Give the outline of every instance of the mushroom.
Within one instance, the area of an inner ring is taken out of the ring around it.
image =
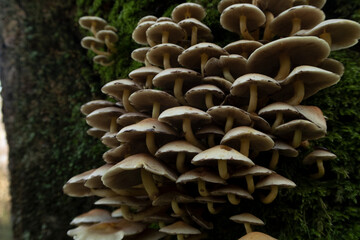
[[[136,69],[129,73],[129,77],[135,82],[141,86],[143,86],[146,88],[151,89],[152,87],[152,81],[155,76],[163,70],[159,68],[154,66],[146,66],[148,67],[143,67]]]
[[[224,94],[225,95],[221,89],[213,85],[207,84],[203,84],[192,88],[187,91],[185,95],[185,99],[188,103],[190,106],[205,110],[210,108],[221,103],[224,98]]]
[[[235,185],[227,185],[229,186],[222,187],[211,192],[210,194],[214,196],[218,196],[227,195],[228,200],[231,204],[236,205],[237,205],[240,203],[240,199],[243,198],[253,200],[253,198],[250,194],[250,193],[240,187],[239,187]]]
[[[232,83],[223,78],[215,76],[207,76],[209,77],[204,77],[202,83],[204,84],[208,84],[216,86],[222,90],[226,95],[230,93],[230,89],[232,85]]]
[[[97,55],[93,57],[93,62],[101,65],[106,67],[109,66],[113,65],[114,63],[114,61],[110,59],[110,57],[109,56],[101,55]]]
[[[108,30],[101,30],[96,33],[96,38],[104,42],[108,49],[112,52],[116,52],[116,49],[115,44],[118,40],[118,36],[117,35],[114,31]]]
[[[194,18],[188,18],[183,20],[178,23],[180,27],[184,29],[187,35],[187,36],[191,36],[191,46],[192,46],[198,43],[198,39],[202,39],[201,38],[205,39],[205,41],[211,41],[213,37],[211,33],[211,30],[206,25]]]
[[[94,194],[91,190],[91,189],[85,186],[84,185],[85,181],[87,180],[91,173],[95,171],[97,169],[91,169],[75,176],[74,176],[67,181],[63,186],[63,192],[67,195],[73,197],[80,197],[93,196]]]
[[[171,235],[177,235],[177,239],[179,240],[183,240],[185,239],[184,236],[187,235],[192,235],[201,234],[201,232],[197,229],[189,225],[182,221],[178,221],[170,225],[160,228],[160,230],[158,231]]]
[[[111,168],[114,165],[110,164],[105,164],[94,171],[88,176],[84,184],[84,186],[90,189],[94,194],[94,195],[102,197],[111,197],[116,195],[117,194],[110,189],[105,186],[101,180],[101,178],[107,170]]]
[[[107,22],[103,19],[99,17],[93,16],[84,16],[80,18],[79,21],[80,26],[86,29],[89,29],[92,33],[95,36],[98,31],[104,28],[107,24]]]
[[[239,240],[276,240],[276,239],[270,236],[260,232],[251,232],[238,239]]]
[[[326,150],[320,149],[316,149],[305,157],[303,160],[303,164],[308,165],[314,164],[316,162],[318,170],[319,171],[315,174],[313,174],[312,173],[311,178],[316,179],[318,179],[324,176],[325,172],[323,161],[332,160],[336,159],[337,157],[336,155]]]
[[[183,39],[185,35],[185,33],[183,29],[176,23],[168,21],[160,21],[162,22],[157,22],[149,27],[146,31],[146,36],[149,42],[149,40],[150,40],[156,44],[175,43]]]
[[[252,232],[251,224],[252,225],[265,225],[264,222],[260,219],[249,213],[243,213],[241,214],[235,215],[230,217],[230,221],[231,220],[237,223],[243,223],[245,227],[246,233],[248,233]]]
[[[156,16],[150,15],[148,15],[143,17],[138,21],[137,26],[144,22],[148,21],[152,21],[156,22],[158,18]]]
[[[327,0],[294,0],[293,4],[294,6],[301,5],[311,5],[316,7],[320,9],[325,5],[326,1]]]
[[[138,62],[144,63],[146,67],[147,66],[151,66],[151,65],[147,59],[146,60],[146,55],[150,48],[151,47],[142,47],[144,48],[139,48],[132,51],[131,56],[132,59]]]
[[[231,54],[237,54],[242,56],[247,59],[255,50],[263,45],[263,44],[257,41],[249,40],[240,40],[230,43],[224,47],[224,50]]]
[[[86,133],[91,136],[96,138],[100,138],[99,139],[107,132],[97,128],[91,128],[89,129],[88,129]]]
[[[112,102],[105,100],[93,100],[91,101],[86,103],[81,106],[80,110],[85,116],[98,109],[108,107],[112,107],[116,105]]]
[[[254,1],[250,0],[222,0],[218,3],[217,8],[220,13],[221,13],[228,7],[234,4],[243,3],[251,3]]]
[[[137,43],[142,45],[146,45],[148,44],[151,46],[155,46],[156,44],[156,43],[147,38],[146,32],[148,28],[155,24],[156,22],[150,19],[148,19],[148,20],[140,22],[137,26],[132,33],[132,39]]]
[[[134,154],[146,152],[147,150],[146,144],[142,142],[140,144],[140,142],[135,145],[128,142],[124,143],[121,143],[120,146],[110,149],[103,154],[103,160],[107,163],[115,163],[119,162],[125,158],[129,156]]]
[[[275,144],[273,148],[272,149],[272,155],[271,160],[269,164],[269,168],[274,171],[278,163],[279,157],[279,155],[282,155],[288,157],[296,157],[298,156],[298,152],[296,149],[289,145],[284,142],[277,140],[275,140]]]
[[[344,73],[344,65],[340,62],[334,59],[329,58],[325,58],[319,65],[316,66],[327,71],[329,71],[339,75],[341,77]]]
[[[75,225],[79,226],[84,225],[89,225],[97,223],[102,222],[108,221],[113,219],[109,211],[102,209],[95,208],[74,218],[70,223],[71,225]]]
[[[116,107],[104,107],[106,108],[101,108],[96,110],[92,112],[86,116],[86,121],[88,125],[107,132],[114,133],[118,131],[118,127],[116,123],[116,119],[122,114],[124,113],[124,110],[120,108]]]
[[[196,201],[191,196],[175,191],[169,191],[159,196],[152,201],[152,205],[155,206],[166,206],[171,205],[173,211],[177,216],[181,216],[185,215],[185,210],[180,208],[179,203],[190,203]]]
[[[173,10],[171,14],[172,19],[176,22],[180,22],[180,21],[185,19],[192,18],[196,19],[199,21],[203,20],[204,19],[206,15],[206,11],[205,10],[201,5],[195,3],[191,3],[189,2],[187,3],[183,3],[176,6]]]
[[[179,66],[178,60],[178,56],[185,50],[183,48],[177,45],[170,43],[163,43],[165,44],[160,44],[153,47],[147,52],[146,57],[151,64],[158,66],[164,67],[164,69],[166,69]]]
[[[222,209],[223,208],[219,208],[215,209],[214,204],[215,203],[223,204],[226,203],[226,200],[222,199],[224,198],[213,196],[199,196],[201,197],[196,197],[196,201],[200,203],[204,203],[207,204],[207,208],[209,212],[209,213],[214,214],[214,215],[219,213]]]
[[[196,137],[203,139],[207,142],[208,147],[214,147],[214,146],[219,144],[220,142],[220,141],[225,134],[223,130],[216,125],[212,124],[208,124],[200,128],[196,132]]]
[[[95,53],[99,55],[110,56],[111,54],[112,53],[106,52],[99,50],[99,48],[103,47],[104,43],[104,42],[94,37],[86,36],[88,37],[84,37],[81,41],[81,45],[83,48],[92,50]]]

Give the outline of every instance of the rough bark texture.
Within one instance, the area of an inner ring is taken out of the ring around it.
[[[93,99],[105,98],[99,91],[104,83],[127,75],[130,71],[140,66],[129,58],[131,51],[138,46],[131,40],[131,32],[139,18],[148,14],[159,16],[169,15],[173,7],[182,1],[167,1],[143,0],[139,1],[79,0],[75,2],[70,0],[58,1],[35,0],[31,1],[0,0],[0,69],[4,103],[3,111],[10,148],[10,160],[13,227],[15,239],[65,239],[70,220],[75,216],[90,209],[94,198],[78,199],[65,196],[62,192],[62,186],[70,177],[89,169],[102,165],[101,155],[106,148],[85,134],[87,127],[79,109],[82,104]],[[239,207],[239,212],[246,210],[251,212],[263,219],[268,225],[258,229],[281,239],[360,239],[359,221],[360,171],[358,165],[360,153],[359,138],[360,129],[359,88],[360,68],[358,60],[360,56],[358,48],[334,53],[333,57],[343,62],[346,68],[346,72],[339,84],[316,95],[304,103],[321,107],[328,118],[328,137],[312,145],[318,144],[327,147],[340,158],[326,165],[327,171],[326,177],[320,181],[311,181],[307,178],[306,167],[302,166],[300,157],[295,161],[280,164],[278,172],[299,184],[295,190],[283,191],[273,204],[265,206],[261,204],[244,204]],[[118,44],[119,51],[116,57],[116,65],[110,68],[99,67],[92,64],[91,54],[80,48],[80,40],[87,32],[78,29],[77,20],[81,15],[97,15],[103,17],[119,29],[120,40]],[[235,35],[222,30],[219,24],[219,14],[216,9],[217,0],[207,1],[201,0],[201,4],[209,10],[205,22],[215,33],[215,42],[222,46],[236,39]],[[209,239],[234,239],[244,234],[243,227],[230,223],[225,219],[235,213],[226,211],[213,219],[217,227]],[[352,10],[360,7],[358,1],[354,0],[340,7],[340,1],[330,1],[324,10],[330,18],[341,17],[359,19],[359,15]]]

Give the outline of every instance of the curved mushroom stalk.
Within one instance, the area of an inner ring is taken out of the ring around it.
[[[168,31],[164,31],[162,34],[162,43],[168,43],[169,36],[169,32]]]
[[[205,100],[206,106],[208,109],[214,106],[213,100],[212,93],[206,93]]]
[[[226,180],[227,179],[229,178],[228,168],[227,165],[227,161],[225,160],[219,160],[217,161],[218,163],[218,169],[220,177]]]
[[[301,19],[299,18],[293,18],[292,21],[292,29],[290,35],[291,36],[293,35],[301,29]]]
[[[183,173],[187,171],[187,168],[185,166],[185,159],[186,155],[185,152],[179,152],[178,154],[177,152],[176,165],[177,170],[179,173]]]
[[[280,66],[277,76],[274,77],[275,80],[281,80],[285,78],[289,75],[291,66],[290,56],[286,53],[284,52],[280,54],[279,58],[279,62]]]
[[[116,133],[118,131],[117,122],[116,124],[116,119],[114,116],[112,119],[111,117],[110,132],[111,133]]]
[[[240,204],[240,200],[241,202],[240,198],[238,198],[235,194],[229,193],[227,195],[228,199],[231,204],[236,205]]]
[[[124,89],[122,97],[122,102],[126,111],[129,112],[136,112],[136,110],[132,106],[129,101],[130,91],[128,89]]]
[[[314,174],[313,173],[310,177],[314,179],[318,179],[324,176],[325,172],[324,165],[323,166],[323,161],[319,159],[316,160],[318,169],[318,173]]]
[[[178,204],[175,200],[172,200],[171,203],[172,210],[173,210],[175,214],[179,216],[183,216],[185,213],[185,211],[180,208]]]
[[[206,185],[205,181],[199,179],[198,182],[198,191],[200,195],[201,196],[206,197],[210,195],[210,194],[207,189],[206,186]]]
[[[230,130],[232,129],[234,122],[234,117],[232,116],[227,116],[226,122],[225,125],[224,132],[226,133]]]
[[[249,156],[250,143],[249,139],[245,138],[242,138],[240,141],[240,153],[247,157]]]
[[[163,56],[163,63],[164,69],[166,69],[171,68],[170,59],[170,54],[168,53],[164,53]]]
[[[191,40],[191,46],[196,45],[197,43],[197,38],[198,28],[195,26],[192,27]]]
[[[274,170],[275,170],[278,163],[279,157],[279,151],[277,150],[273,150],[272,152],[272,156],[271,160],[269,164],[269,169]]]
[[[204,76],[204,72],[205,66],[208,60],[208,55],[206,53],[202,53],[201,56],[201,74],[203,78]]]
[[[277,112],[276,113],[276,118],[272,126],[272,131],[274,131],[276,127],[282,124],[283,122],[283,113],[279,111]]]
[[[182,124],[183,131],[185,134],[185,139],[189,142],[195,146],[201,148],[199,149],[204,149],[204,147],[196,138],[193,133],[191,125],[191,120],[188,118],[187,118],[183,120],[183,126]]]
[[[270,11],[266,11],[265,14],[266,18],[266,22],[263,38],[263,40],[270,41],[271,41],[272,37],[272,33],[270,29],[270,25],[274,18],[274,16]]]
[[[240,32],[244,39],[251,40],[255,40],[251,34],[249,32],[247,28],[247,17],[243,15],[241,15],[239,19],[240,25]]]
[[[99,55],[110,56],[111,54],[111,53],[103,51],[96,49],[95,44],[96,43],[92,43],[90,47],[91,50],[95,53]]]
[[[151,173],[145,170],[146,169],[141,169],[141,174],[142,182],[146,191],[148,194],[150,199],[153,200],[159,195],[159,190],[156,185],[156,183],[155,183]]]
[[[160,104],[159,102],[155,102],[153,103],[152,118],[158,119],[157,118],[159,117],[160,113]]]
[[[251,233],[252,231],[252,229],[250,223],[244,223],[244,228],[245,226],[246,233]]]
[[[154,76],[153,75],[149,75],[146,77],[145,88],[147,89],[151,89],[152,87],[152,80]],[[149,61],[145,60],[145,63]]]
[[[215,209],[214,207],[214,203],[212,202],[208,202],[207,205],[208,210],[211,214],[215,214],[214,215],[219,213],[220,212],[222,208],[219,208]]]
[[[184,79],[180,78],[177,78],[175,81],[174,88],[174,90],[173,88],[175,98],[183,105],[187,105],[187,104],[183,95],[183,91],[182,90]]]
[[[303,99],[305,94],[305,90],[303,81],[301,80],[296,80],[293,84],[294,92],[294,96],[290,99],[285,102],[289,104],[290,105],[299,105]]]
[[[255,84],[251,84],[250,87],[250,98],[248,107],[247,111],[250,113],[252,113],[256,111],[257,105],[258,96],[257,91],[257,85]]]
[[[298,129],[296,129],[293,136],[292,145],[295,149],[296,148],[300,146],[302,141],[302,131]]]
[[[277,196],[278,192],[278,186],[271,186],[271,189],[269,193],[266,197],[262,197],[261,200],[261,202],[265,204],[269,204],[274,201]]]
[[[158,148],[155,143],[155,136],[153,132],[147,132],[146,135],[146,144],[147,148],[152,155],[155,156],[156,150],[157,152]]]
[[[235,80],[231,73],[229,68],[227,67],[225,67],[221,70],[223,70],[223,74],[225,79],[233,83]]]
[[[246,178],[248,192],[251,194],[255,191],[255,187],[253,177],[252,175],[246,175],[245,179]]]

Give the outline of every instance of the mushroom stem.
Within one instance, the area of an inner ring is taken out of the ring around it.
[[[128,99],[129,99],[130,94],[130,90],[126,89],[124,89],[122,97],[122,102],[126,111],[129,112],[136,112],[136,110],[131,105]]]
[[[303,99],[304,97],[305,91],[304,84],[302,80],[298,79],[293,84],[294,92],[294,96],[285,102],[288,103],[290,105],[299,105]]]
[[[116,133],[117,131],[117,126],[116,119],[114,116],[111,120],[110,129],[110,133]]]
[[[159,192],[159,191],[155,183],[151,173],[146,171],[146,170],[142,168],[141,170],[141,174],[142,182],[146,191],[147,192],[150,199],[153,200],[158,196]]]
[[[332,41],[331,34],[326,32],[326,31],[319,36],[319,37],[327,42],[330,47],[332,43]]]
[[[211,214],[215,214],[214,215],[219,213],[221,210],[221,208],[217,209],[214,208],[214,203],[212,202],[208,202],[207,205],[208,210]]]
[[[253,176],[251,175],[246,175],[245,177],[247,184],[248,191],[251,195],[255,190],[255,187],[253,179]]]
[[[238,205],[240,202],[241,201],[240,198],[238,198],[235,194],[229,193],[228,192],[227,196],[230,203],[234,205]]]
[[[196,43],[197,45],[197,36],[198,28],[195,26],[192,27],[191,40],[191,46],[195,45]]]
[[[191,126],[191,120],[189,118],[185,118],[183,121],[183,126],[182,126],[184,134],[185,132],[185,137],[186,141],[190,142],[190,143],[199,148],[204,149],[203,145],[197,140],[193,133]]]
[[[291,63],[289,55],[285,52],[282,52],[279,57],[279,61],[280,67],[277,76],[273,79],[278,80],[282,80],[288,76],[290,72]]]
[[[247,28],[247,17],[243,15],[241,15],[239,19],[240,23],[240,32],[243,38],[249,40],[255,40],[249,32]]]
[[[179,102],[183,105],[187,105],[187,104],[183,96],[182,88],[183,86],[183,81],[185,81],[181,78],[176,78],[175,81],[174,87],[173,92],[174,90],[174,95]]]
[[[282,125],[283,119],[283,113],[281,112],[276,112],[276,118],[272,126],[272,131],[274,131],[276,127],[280,125],[281,123]]]
[[[228,179],[229,177],[228,169],[227,165],[227,161],[225,160],[219,160],[217,161],[218,165],[219,176],[224,179]]]
[[[301,20],[300,18],[296,18],[296,17],[292,19],[292,29],[290,35],[291,36],[293,35],[301,29]]]
[[[145,56],[144,62],[146,67],[152,66],[146,57]]]
[[[117,49],[116,48],[114,44],[109,41],[109,37],[106,37],[105,40],[105,44],[110,51],[112,52],[116,52]]]
[[[170,59],[170,54],[168,53],[164,53],[163,56],[163,61],[164,69],[166,69],[171,68]]]
[[[292,146],[295,148],[299,147],[301,143],[302,135],[302,131],[298,129],[296,129],[293,136]]]
[[[247,234],[252,232],[252,229],[250,223],[244,223],[244,226]]]
[[[152,80],[154,77],[154,75],[147,75],[146,79],[145,88],[150,89],[152,88]]]
[[[184,235],[182,234],[177,234],[177,240],[184,240]]]
[[[159,102],[155,102],[153,103],[152,118],[158,119],[157,118],[159,117],[160,113],[160,106],[161,106]]]
[[[168,31],[164,31],[162,34],[162,43],[168,43],[169,36],[169,32]]]
[[[172,200],[171,203],[172,209],[176,215],[180,216],[184,215],[185,211],[184,213],[184,210],[181,209],[178,204],[175,200]]]
[[[230,71],[229,67],[225,67],[222,69],[223,71],[224,78],[232,83],[233,83],[235,79],[233,77]]]
[[[207,135],[209,136],[207,137],[208,141],[208,145],[210,148],[215,146],[215,134],[212,133]]]
[[[210,195],[210,194],[207,189],[206,186],[206,184],[204,180],[199,179],[198,182],[198,191],[201,196],[205,197]]]
[[[247,157],[249,156],[250,143],[249,139],[245,138],[242,138],[240,141],[240,153]]]
[[[224,130],[226,134],[229,130],[230,130],[232,129],[234,121],[234,117],[232,116],[227,116],[226,122],[225,124],[225,128]]]
[[[155,136],[153,132],[146,132],[146,144],[147,148],[152,155],[155,156],[155,154],[158,149],[158,148],[155,143]]]
[[[268,204],[272,202],[273,202],[276,197],[278,193],[278,186],[271,186],[271,189],[268,195],[267,196],[262,198],[261,200],[264,204]]]
[[[204,76],[204,69],[206,64],[208,60],[208,55],[206,53],[202,53],[201,56],[201,73],[203,78]]]
[[[90,46],[90,49],[95,53],[99,55],[110,56],[111,54],[111,53],[99,50],[95,48],[95,44],[93,42]]]
[[[248,108],[247,112],[248,111],[250,113],[255,112],[257,107],[258,94],[257,91],[257,85],[255,84],[251,84],[250,87],[250,98]]]
[[[130,208],[130,207],[126,205],[122,205],[121,208],[121,212],[123,216],[123,218],[129,221],[132,221],[133,219],[133,213],[131,213]]]
[[[270,25],[274,18],[274,16],[270,11],[266,11],[265,16],[266,14],[266,22],[263,38],[263,40],[270,41],[271,41],[272,37],[272,33],[270,29]]]
[[[278,165],[279,155],[279,151],[277,150],[273,150],[272,152],[272,156],[271,160],[269,164],[269,168],[272,170],[276,169],[277,163]]]
[[[205,98],[205,102],[206,106],[208,109],[214,106],[212,95],[212,93],[206,93]]]
[[[150,47],[153,47],[157,45],[154,41],[148,38],[147,39],[148,43]]]
[[[190,13],[189,9],[187,9],[184,15],[184,17],[185,19],[190,18],[191,18],[191,11]]]
[[[183,152],[179,152],[177,153],[176,164],[177,170],[179,173],[183,173],[187,171],[186,167],[184,166],[186,154]]]
[[[318,173],[314,174],[313,173],[310,177],[314,179],[318,179],[324,176],[325,172],[324,165],[323,166],[323,161],[319,159],[316,160],[318,169]]]
[[[96,22],[92,22],[90,29],[90,30],[95,37],[97,32],[96,29]]]

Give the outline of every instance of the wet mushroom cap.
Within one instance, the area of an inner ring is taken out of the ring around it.
[[[81,41],[81,45],[83,48],[90,49],[93,44],[93,46],[96,50],[97,49],[104,47],[104,42],[94,37],[88,36],[86,37],[84,37]]]
[[[201,75],[197,72],[190,69],[182,68],[170,68],[162,71],[153,78],[153,82],[154,86],[159,87],[163,89],[173,89],[175,82],[176,79],[179,78],[183,79],[183,82],[184,88],[188,88],[197,85],[201,80]]]
[[[81,106],[80,111],[85,115],[87,115],[94,111],[98,109],[107,107],[111,107],[115,105],[114,103],[106,100],[93,100],[91,101],[86,103]]]
[[[276,240],[276,239],[270,236],[260,232],[251,232],[247,234],[239,239],[237,240]]]
[[[295,107],[285,103],[281,102],[276,102],[271,104],[270,104],[263,108],[259,110],[258,114],[262,117],[272,120],[275,118],[277,112],[281,112],[283,114],[283,118],[286,119],[293,119],[298,118],[300,117],[300,113],[298,111]]]
[[[168,162],[172,159],[175,160],[177,154],[180,153],[184,153],[189,156],[192,157],[202,151],[201,149],[193,145],[186,141],[182,140],[178,140],[178,141],[169,142],[158,149],[155,155],[156,157],[165,161]]]
[[[88,125],[92,126],[104,131],[109,132],[112,119],[114,118],[116,119],[117,118],[124,113],[125,113],[125,110],[117,107],[107,107],[105,108],[101,108],[96,110],[92,112],[86,116],[86,121]]]
[[[197,35],[198,39],[201,39],[202,37],[209,38],[208,41],[211,41],[212,39],[211,29],[203,23],[198,20],[194,18],[188,18],[178,22],[179,26],[185,30],[188,36],[190,36],[192,33],[192,28],[195,27],[197,28]]]
[[[145,21],[143,22],[142,22],[136,27],[132,33],[132,38],[135,42],[139,44],[146,45],[148,44],[146,32],[148,28],[155,24],[155,21]]]
[[[122,99],[123,91],[125,90],[129,90],[130,92],[131,93],[140,89],[140,87],[133,81],[129,79],[117,79],[119,80],[114,80],[105,84],[101,89],[102,92],[116,99],[120,100]]]
[[[151,40],[157,44],[159,44],[163,43],[162,41],[162,37],[164,32],[168,32],[169,33],[168,38],[168,42],[171,43],[176,43],[184,38],[185,33],[183,29],[177,24],[173,22],[167,21],[163,21],[161,22],[157,22],[151,26],[146,30],[146,37]]]
[[[310,106],[300,105],[296,105],[298,106],[294,106],[302,116],[305,119],[310,121],[325,131],[327,130],[327,126],[326,121],[321,109],[319,107],[315,106]]]
[[[329,58],[325,58],[319,65],[316,66],[327,71],[329,71],[339,75],[340,76],[342,76],[344,73],[344,69],[345,71],[344,65],[340,62],[334,59]]]
[[[69,223],[72,225],[91,224],[106,221],[111,220],[112,218],[109,211],[102,209],[93,209],[76,217]]]
[[[265,225],[265,223],[260,219],[249,213],[243,213],[241,214],[235,215],[231,217],[230,216],[230,221],[231,220],[237,223],[248,223],[252,225]]]
[[[301,130],[302,134],[302,140],[310,140],[317,139],[322,137],[326,135],[326,130],[322,129],[315,124],[307,120],[299,119],[297,120],[293,120],[287,123],[281,125],[275,128],[274,135],[278,136],[283,139],[292,139],[295,131],[297,129]]]
[[[141,47],[143,48],[138,48],[133,51],[132,50],[131,57],[132,59],[138,62],[144,63],[145,61],[146,55],[147,53],[150,49],[150,47]]]
[[[144,86],[147,80],[147,77],[150,76],[154,77],[154,76],[158,74],[163,70],[159,68],[154,66],[149,66],[147,67],[143,67],[136,69],[129,73],[129,76],[133,81],[142,86]]]
[[[104,28],[107,24],[107,22],[103,19],[99,17],[93,16],[84,16],[80,18],[79,21],[80,26],[86,29],[88,29],[90,30],[93,24],[94,22],[95,24],[95,30],[96,32]]]
[[[172,19],[176,22],[180,22],[182,20],[186,18],[194,18],[200,21],[206,16],[206,12],[204,8],[200,5],[195,3],[189,3],[184,3],[176,6],[173,10],[171,15]],[[188,16],[185,15],[189,14],[188,15]]]
[[[244,168],[242,167],[235,170],[231,177],[237,178],[238,177],[244,177],[248,175],[256,176],[260,176],[269,175],[273,173],[274,173],[274,171],[258,165],[256,165],[249,168]]]
[[[225,95],[221,89],[213,85],[207,84],[203,84],[192,88],[187,91],[185,95],[185,98],[189,105],[200,109],[207,109],[206,105],[205,104],[205,97],[207,94],[211,94],[213,100],[215,105],[219,105],[222,101]]]
[[[274,173],[262,179],[257,183],[255,187],[258,188],[268,188],[272,186],[277,186],[281,188],[292,188],[296,187],[296,184],[292,181],[278,174]]]
[[[319,160],[324,161],[329,160],[333,160],[337,158],[338,157],[334,154],[328,151],[324,150],[316,149],[318,150],[315,150],[306,156],[303,160],[303,164],[308,165],[310,165],[316,163],[318,159]]]
[[[233,106],[227,105],[222,105],[220,106],[215,106],[207,110],[207,113],[210,114],[215,122],[222,125],[226,122],[227,118],[230,116],[234,118],[234,125],[241,126],[247,126],[251,124],[251,122],[250,115],[245,111],[239,108]]]
[[[237,54],[241,55],[245,52],[250,56],[252,52],[253,52],[258,48],[262,46],[263,44],[257,41],[247,40],[240,40],[230,43],[224,47],[224,50],[231,54]]]
[[[185,50],[183,48],[177,45],[170,43],[165,43],[163,44],[159,44],[153,47],[147,52],[146,57],[150,63],[157,66],[162,66],[163,68],[164,64],[163,62],[164,60],[164,54],[166,53],[170,55],[170,63],[171,67],[175,67],[179,66],[178,60],[178,56]]]
[[[118,41],[118,36],[114,31],[108,30],[101,30],[97,32],[96,37],[97,39],[101,39],[100,40],[105,42],[105,41],[108,37],[108,41],[112,43],[114,43]]]
[[[204,180],[202,181],[220,184],[226,184],[226,181],[218,176],[218,175],[214,173],[208,169],[203,167],[198,167],[200,168],[196,168],[184,173],[178,177],[176,183],[181,183],[194,182],[200,180]]]

